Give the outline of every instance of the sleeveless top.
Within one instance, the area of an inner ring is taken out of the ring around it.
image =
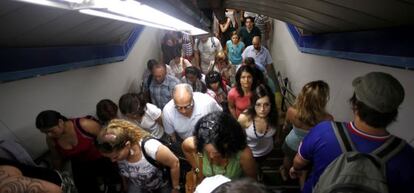
[[[249,127],[245,129],[247,137],[247,143],[251,150],[252,150],[253,156],[254,157],[259,157],[264,156],[271,152],[273,148],[273,137],[276,132],[276,129],[272,127],[269,127],[267,132],[266,134],[262,133],[258,133],[256,130],[256,134],[255,134],[253,121]]]
[[[303,139],[308,133],[310,131],[302,129],[297,127],[292,124],[292,129],[286,137],[285,141],[288,147],[295,151],[297,151],[300,144],[300,143]]]
[[[88,136],[86,131],[82,128],[78,127],[80,126],[79,122],[81,118],[78,118],[74,119],[70,119],[70,120],[73,124],[74,128],[77,138],[77,144],[71,149],[63,149],[59,144],[56,138],[54,141],[56,145],[56,149],[59,153],[61,155],[66,158],[72,159],[80,161],[89,161],[96,160],[100,158],[102,158],[102,156],[97,149],[94,144],[94,139],[90,136]]]
[[[228,163],[225,167],[212,164],[208,158],[207,152],[203,152],[202,161],[203,165],[202,172],[205,177],[215,176],[216,175],[220,174],[229,178],[233,180],[242,177],[243,173],[242,166],[241,168],[240,161],[240,157],[242,150],[235,155],[235,156],[230,159]]]

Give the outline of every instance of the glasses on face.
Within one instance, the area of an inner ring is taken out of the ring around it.
[[[189,105],[183,106],[179,106],[175,105],[175,108],[178,110],[188,110],[192,108],[193,108],[194,104],[194,103],[193,99],[192,101]]]
[[[208,77],[213,80],[215,80],[219,78],[220,74],[216,73],[211,73],[213,74],[209,74]]]

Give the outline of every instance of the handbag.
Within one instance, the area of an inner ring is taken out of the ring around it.
[[[198,154],[193,154],[196,166],[197,167],[193,169],[186,173],[186,177],[185,190],[186,193],[194,193],[195,190],[198,184],[200,184],[203,179],[202,170],[202,163],[203,163],[200,155],[197,153]]]

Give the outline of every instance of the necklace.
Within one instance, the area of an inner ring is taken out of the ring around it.
[[[255,121],[253,117],[253,123],[254,133],[256,137],[260,139],[261,138],[262,138],[267,134],[269,126],[269,124],[267,124],[266,129],[263,135],[259,136],[261,135],[258,135],[256,128]]]

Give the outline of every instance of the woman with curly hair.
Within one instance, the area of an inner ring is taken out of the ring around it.
[[[240,67],[237,72],[235,77],[236,81],[235,87],[230,90],[228,94],[228,106],[232,116],[236,119],[239,117],[240,113],[247,109],[250,105],[250,99],[252,92],[256,87],[259,83],[258,76],[257,78],[257,73],[253,67],[245,65]]]
[[[150,134],[132,123],[121,119],[114,119],[109,122],[108,126],[99,133],[95,144],[100,152],[106,157],[110,158],[113,162],[117,162],[123,181],[125,192],[131,193],[134,192],[148,192],[146,191],[162,193],[179,192],[179,163],[178,159],[169,149],[154,138],[147,138]],[[169,167],[171,181],[173,189],[171,190],[168,180],[164,180],[162,170],[155,165],[152,164],[154,161],[164,166]]]
[[[307,134],[312,127],[325,120],[332,120],[334,119],[332,115],[328,113],[325,109],[329,99],[329,85],[325,82],[321,80],[310,82],[304,85],[295,102],[292,106],[288,108],[286,115],[285,123],[283,129],[285,130],[287,125],[292,124],[292,129],[289,134],[288,134],[282,147],[285,155],[281,172],[283,178],[287,180],[287,172],[291,166],[293,159],[297,152],[299,145],[302,140]]]
[[[274,96],[270,88],[265,85],[261,84],[254,90],[251,99],[251,103],[250,107],[246,110],[239,116],[238,120],[242,127],[245,129],[247,137],[247,143],[250,148],[257,163],[260,165],[263,163],[273,149],[274,139],[276,132],[277,125],[278,119],[278,115]],[[261,182],[262,176],[259,168],[259,174],[258,178]]]
[[[251,151],[246,142],[246,135],[244,131],[235,119],[226,113],[220,112],[213,112],[201,118],[196,124],[193,137],[189,137],[183,142],[182,146],[184,154],[187,160],[191,165],[195,171],[202,171],[202,176],[207,177],[214,176],[219,174],[227,177],[231,179],[236,179],[245,176],[255,179],[256,177],[256,165]]]

